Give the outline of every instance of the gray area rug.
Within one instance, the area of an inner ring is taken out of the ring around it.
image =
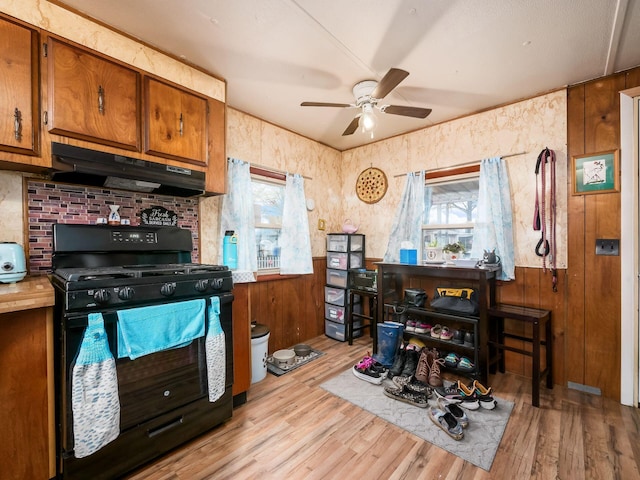
[[[457,441],[451,438],[428,418],[428,408],[421,408],[387,397],[383,392],[383,385],[393,383],[389,380],[385,380],[382,385],[375,385],[355,377],[350,369],[320,385],[322,388],[419,437],[487,471],[490,469],[515,403],[496,398],[498,406],[493,410],[480,409],[475,411],[465,410],[469,418],[469,425],[464,432],[464,439]],[[429,401],[431,406],[437,406],[435,394]]]

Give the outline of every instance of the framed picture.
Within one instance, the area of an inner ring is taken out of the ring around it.
[[[615,192],[619,191],[619,150],[612,150],[591,154],[574,156],[572,159],[573,195],[580,195]]]

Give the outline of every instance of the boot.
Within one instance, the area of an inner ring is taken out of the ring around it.
[[[403,344],[401,346],[396,354],[394,362],[392,366],[389,371],[388,376],[390,378],[401,375],[405,363],[406,357],[406,351]]]
[[[400,376],[410,376],[414,374],[416,370],[417,365],[419,356],[419,352],[413,349],[406,349],[405,351],[406,355],[405,362]]]
[[[426,385],[428,385],[429,381],[430,372],[427,360],[427,355],[429,351],[427,348],[422,348],[419,359],[417,365],[415,374],[415,378]]]

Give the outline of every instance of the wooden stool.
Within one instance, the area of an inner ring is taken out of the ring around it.
[[[373,340],[373,353],[376,353],[377,347],[377,292],[353,289],[349,289],[349,293],[348,312],[346,316],[346,334],[349,345],[353,344],[354,332],[361,331],[369,327],[370,335]],[[362,300],[362,313],[354,312],[354,296],[359,296]],[[354,322],[360,319],[362,321],[360,326],[354,326]],[[368,311],[365,313],[365,297],[368,301]]]
[[[495,348],[499,354],[499,369],[501,373],[505,372],[504,350],[511,351],[532,357],[532,405],[539,408],[539,389],[541,378],[546,376],[546,385],[548,389],[553,389],[552,364],[552,334],[551,311],[520,306],[503,304],[498,304],[487,309],[491,324],[488,345]],[[504,332],[504,319],[511,319],[528,323],[532,325],[532,338]],[[532,352],[511,346],[505,344],[505,338],[510,338],[532,343]],[[546,364],[545,369],[541,371],[541,362],[540,349],[541,345],[545,346],[546,356]],[[543,326],[545,331],[545,339],[541,340],[540,331]]]

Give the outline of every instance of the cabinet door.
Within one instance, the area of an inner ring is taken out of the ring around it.
[[[147,153],[206,166],[207,160],[208,133],[207,126],[207,99],[149,77],[145,77],[144,85],[145,91],[145,149]]]
[[[38,87],[37,32],[0,18],[0,58],[2,74],[0,78],[0,150],[21,154],[34,155],[38,153],[39,140]]]
[[[227,157],[226,159],[226,107],[224,103],[211,98],[208,100],[209,108],[209,155],[206,173],[206,190],[207,194],[226,194]]]
[[[140,82],[138,72],[74,46],[49,38],[48,42],[49,76],[48,129],[53,133],[109,145],[131,150],[139,150],[139,86]]]

